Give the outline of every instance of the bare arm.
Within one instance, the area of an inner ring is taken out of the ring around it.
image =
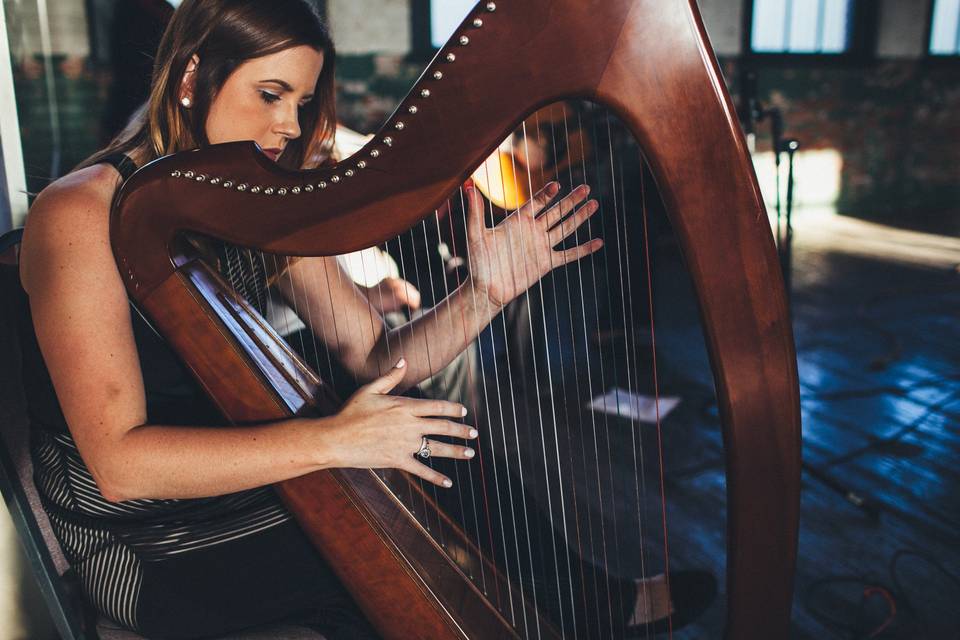
[[[603,244],[597,239],[563,252],[552,249],[596,212],[596,203],[591,200],[570,216],[575,207],[587,198],[588,188],[578,188],[554,206],[542,211],[558,192],[558,185],[551,183],[528,203],[493,229],[485,228],[483,221],[483,200],[475,188],[468,187],[468,234],[471,274],[464,283],[432,309],[405,325],[388,330],[382,318],[341,268],[335,258],[306,258],[294,263],[278,284],[286,299],[293,303],[312,330],[362,382],[381,374],[399,354],[411,363],[400,387],[406,389],[439,371],[470,344],[506,303],[519,295],[552,269],[598,250]]]
[[[397,369],[358,392],[335,417],[319,419],[297,419],[248,427],[171,426],[146,424],[146,400],[127,298],[108,243],[109,205],[117,174],[103,165],[74,173],[43,191],[32,208],[21,254],[21,278],[29,296],[37,337],[67,423],[84,460],[105,498],[116,501],[143,498],[180,498],[219,495],[268,484],[331,466],[400,467],[440,484],[446,479],[411,458],[425,433],[469,437],[467,426],[428,416],[460,417],[463,408],[453,403],[397,398],[387,395],[404,371]],[[436,454],[468,458],[465,448],[449,446]]]
[[[394,329],[388,329],[376,307],[340,266],[334,257],[300,259],[278,280],[278,287],[313,332],[362,383],[374,379],[392,366],[393,361],[402,356],[408,361],[407,373],[398,388],[405,390],[441,369],[463,350],[490,321],[499,308],[467,281],[436,306],[414,320]]]

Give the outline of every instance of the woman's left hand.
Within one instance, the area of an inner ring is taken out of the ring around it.
[[[373,308],[382,315],[393,312],[419,309],[421,304],[421,294],[414,285],[404,279],[392,277],[386,277],[377,284],[369,287],[363,287],[362,290]]]
[[[466,189],[468,203],[467,224],[471,275],[475,287],[486,294],[493,304],[501,307],[521,294],[553,269],[591,254],[603,247],[603,240],[594,239],[569,249],[557,250],[553,248],[573,233],[598,210],[598,203],[594,200],[585,201],[589,193],[588,185],[581,185],[550,208],[544,209],[558,193],[560,188],[558,182],[550,182],[529,201],[492,228],[487,228],[484,221],[484,200],[478,189],[469,182]]]

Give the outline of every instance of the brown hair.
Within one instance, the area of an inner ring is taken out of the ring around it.
[[[128,126],[105,147],[81,163],[77,168],[92,166],[117,151],[133,156],[140,165],[164,155],[206,145],[205,124],[211,103],[232,72],[245,61],[302,45],[309,46],[324,54],[324,63],[315,88],[314,98],[300,110],[301,136],[289,142],[278,163],[287,169],[316,167],[331,151],[336,127],[334,74],[335,48],[325,24],[312,6],[304,0],[185,0],[174,13],[163,35],[156,56],[149,99],[134,116]],[[179,102],[180,83],[188,64],[195,53],[199,58],[190,110]]]

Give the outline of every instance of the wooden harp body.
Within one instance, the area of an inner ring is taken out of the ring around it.
[[[275,334],[225,291],[210,270],[178,249],[180,233],[195,232],[238,245],[286,255],[337,255],[375,245],[401,233],[438,207],[523,119],[542,106],[569,97],[603,104],[619,117],[644,151],[677,237],[698,299],[722,419],[727,485],[726,637],[771,639],[788,636],[798,525],[800,469],[800,424],[796,360],[786,300],[766,213],[745,144],[694,0],[512,0],[477,5],[384,126],[359,152],[329,168],[300,172],[283,171],[248,143],[220,145],[159,159],[138,171],[125,185],[113,208],[111,233],[115,254],[130,296],[178,352],[229,420],[240,424],[336,410],[324,384],[298,360]],[[371,471],[343,469],[316,473],[277,486],[281,495],[380,632],[390,638],[492,638],[521,636]],[[458,540],[457,525],[440,518],[450,540]],[[545,622],[541,636],[561,635]],[[494,580],[507,580],[490,566]]]

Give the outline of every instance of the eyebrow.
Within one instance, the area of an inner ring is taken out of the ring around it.
[[[266,79],[259,82],[266,83],[274,83],[278,85],[283,89],[289,92],[293,92],[294,90],[292,86],[284,80],[276,79]],[[313,99],[313,93],[302,96],[306,99]]]

